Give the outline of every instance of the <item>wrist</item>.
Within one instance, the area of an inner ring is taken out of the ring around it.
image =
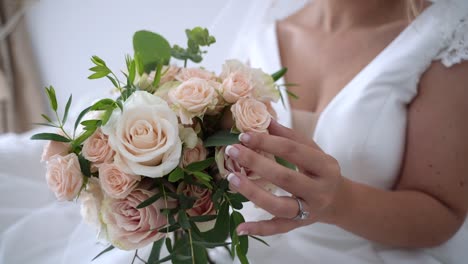
[[[348,214],[353,210],[353,203],[354,199],[353,194],[353,187],[355,184],[354,182],[342,176],[342,180],[337,187],[336,194],[332,202],[328,207],[322,216],[320,222],[340,226],[344,219],[346,219]]]

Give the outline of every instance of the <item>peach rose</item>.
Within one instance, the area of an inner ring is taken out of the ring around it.
[[[183,82],[193,78],[197,78],[206,80],[210,80],[215,81],[216,77],[214,73],[200,68],[182,68],[175,77],[176,80]]]
[[[222,87],[222,96],[226,102],[231,103],[235,103],[240,98],[250,96],[252,93],[253,88],[254,88],[249,75],[242,72],[235,72],[230,74],[223,80]]]
[[[102,188],[106,194],[113,198],[121,199],[125,197],[134,189],[141,179],[141,176],[130,174],[125,173],[120,170],[115,164],[109,163],[105,163],[100,166],[99,171],[99,176]]]
[[[68,154],[71,149],[71,147],[69,143],[53,141],[48,141],[45,145],[42,153],[41,162],[48,161],[52,156],[57,155],[64,156]]]
[[[173,200],[166,201],[162,198],[146,207],[139,209],[137,207],[140,203],[155,195],[159,192],[157,189],[149,190],[143,185],[136,188],[126,197],[122,199],[118,199],[107,197],[104,200],[101,213],[103,223],[106,224],[108,240],[116,247],[125,250],[129,250],[138,249],[150,244],[164,237],[165,233],[158,232],[158,229],[167,224],[167,217],[159,211],[162,209],[167,208],[171,209],[176,207],[176,202]]]
[[[189,185],[182,182],[178,187],[177,192],[183,194],[187,196],[196,198],[196,200],[192,208],[191,208],[186,211],[189,216],[215,215],[216,213],[211,197],[212,193],[211,190],[194,185]],[[215,220],[204,222],[196,222],[197,227],[203,232],[207,231],[213,228],[215,224]]]
[[[235,104],[231,106],[231,110],[237,129],[242,132],[255,132],[262,133],[266,132],[271,120],[271,115],[268,111],[267,106],[263,103],[252,98],[240,98]]]
[[[238,99],[247,96],[251,96],[263,102],[270,101],[278,101],[280,97],[280,93],[276,86],[272,76],[259,69],[255,69],[237,60],[227,60],[223,66],[223,70],[219,77],[223,80],[223,96],[228,102],[233,103]]]
[[[98,178],[92,177],[88,179],[87,187],[81,192],[79,199],[81,203],[80,210],[81,215],[85,223],[89,225],[98,229],[100,234],[103,230],[101,222],[99,216],[101,208],[101,204],[104,197]]]
[[[49,187],[55,194],[59,201],[72,200],[77,196],[83,184],[83,177],[77,155],[73,153],[71,153],[65,156],[57,155],[53,156],[48,160],[47,167],[46,180]]]
[[[108,136],[102,133],[101,129],[98,129],[84,142],[82,150],[82,155],[88,160],[93,163],[98,167],[103,163],[110,162],[113,160],[115,153],[108,143]]]
[[[190,125],[193,124],[192,118],[198,116],[203,116],[208,109],[213,109],[217,103],[217,94],[216,90],[219,83],[198,78],[191,78],[174,89],[170,90],[168,96],[170,100],[174,105],[176,111],[181,119],[181,123]]]
[[[179,138],[178,122],[177,117],[164,100],[145,91],[135,91],[127,100],[124,104],[124,112],[119,109],[114,110],[108,123],[102,127],[102,132],[109,136],[108,143],[115,151],[114,163],[123,171],[128,174],[141,175],[153,178],[163,177],[172,171],[179,163],[182,148],[182,144]]]
[[[191,148],[184,148],[182,155],[181,163],[181,167],[185,167],[190,164],[196,162],[201,161],[206,159],[208,153],[207,149],[203,146],[203,142],[199,139],[198,138],[198,142],[195,147]]]

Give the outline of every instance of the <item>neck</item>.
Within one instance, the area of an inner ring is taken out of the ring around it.
[[[315,0],[310,11],[315,13],[309,17],[314,17],[315,23],[326,31],[337,31],[346,30],[350,28],[387,23],[399,20],[405,17],[406,0],[321,0]]]

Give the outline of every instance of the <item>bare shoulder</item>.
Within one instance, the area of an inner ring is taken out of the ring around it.
[[[418,190],[432,196],[452,210],[455,214],[459,216],[461,221],[466,217],[468,206],[468,68],[468,61],[447,68],[439,62],[434,62],[428,70],[422,77],[419,84],[419,93],[409,107],[406,151],[400,179],[396,189],[405,189]]]

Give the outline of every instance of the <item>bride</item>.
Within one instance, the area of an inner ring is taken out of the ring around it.
[[[433,2],[401,0],[392,1],[370,0],[343,1],[331,0],[315,0],[285,19],[265,25],[251,49],[250,62],[253,66],[269,69],[286,66],[289,70],[283,82],[299,84],[289,89],[299,96],[299,100],[290,100],[290,112],[276,105],[282,123],[293,128],[289,129],[275,122],[270,125],[270,135],[248,133],[240,135],[241,144],[228,146],[226,154],[293,195],[279,197],[262,190],[244,176],[232,174],[228,177],[231,187],[274,216],[272,220],[253,221],[240,225],[237,230],[239,235],[271,236],[272,248],[256,247],[250,249],[249,256],[254,263],[458,263],[466,260],[466,245],[468,241],[468,228],[462,226],[466,218],[468,205],[468,123],[465,119],[468,114],[468,61],[468,5],[466,1],[439,1]],[[289,170],[259,155],[254,150],[265,151],[284,158],[297,165],[298,171]],[[408,10],[416,11],[408,19]]]

